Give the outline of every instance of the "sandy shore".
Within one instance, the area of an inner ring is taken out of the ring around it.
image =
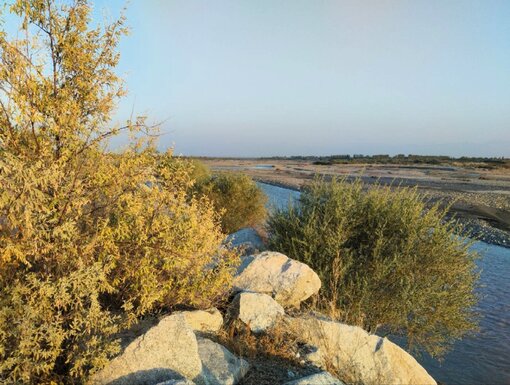
[[[292,160],[223,159],[201,159],[214,171],[235,171],[245,173],[260,181],[298,190],[308,183],[318,174],[329,178],[334,177],[361,178],[366,185],[377,183],[395,186],[415,186],[434,202],[438,201],[445,205],[453,202],[451,213],[463,223],[471,236],[489,243],[510,247],[510,170],[500,169],[493,170],[455,166],[418,166],[342,164],[328,165],[315,165],[310,161]]]

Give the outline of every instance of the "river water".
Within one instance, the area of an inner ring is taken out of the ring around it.
[[[448,385],[487,384],[493,384],[510,385],[510,249],[492,245],[477,241],[472,247],[482,256],[477,262],[481,270],[481,287],[479,291],[482,297],[477,307],[481,315],[480,330],[476,335],[457,342],[449,353],[439,362],[425,355],[416,358],[436,380]],[[287,206],[299,197],[299,192],[263,183],[258,183],[268,197],[268,205],[269,209],[276,207],[282,208]],[[402,342],[395,339],[396,344]]]

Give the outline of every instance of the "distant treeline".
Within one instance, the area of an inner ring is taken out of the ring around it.
[[[301,156],[279,157],[260,158],[258,159],[277,160],[299,160],[310,161],[318,165],[347,164],[353,163],[372,164],[396,164],[403,165],[407,164],[412,165],[422,164],[431,165],[452,165],[456,164],[471,165],[478,167],[495,168],[503,167],[510,168],[510,159],[503,157],[461,157],[439,156],[404,154],[400,154],[392,156],[387,154],[375,155],[354,154],[354,155],[344,154],[346,155],[314,156]]]

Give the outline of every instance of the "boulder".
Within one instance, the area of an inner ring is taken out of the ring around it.
[[[305,264],[291,259],[281,253],[273,252],[264,252],[260,254],[244,257],[236,275],[234,279],[234,290],[241,291],[247,291],[267,294],[271,296],[284,307],[299,307],[300,303],[314,294],[318,292],[321,286],[321,282],[317,274],[309,267]]]
[[[194,385],[196,384],[192,381],[185,379],[173,379],[163,382],[156,384],[159,385]]]
[[[203,370],[203,376],[207,385],[236,385],[247,372],[249,368],[249,364],[244,360],[235,356],[223,346],[208,339],[204,338],[198,338],[198,346],[199,354],[202,360]]]
[[[152,385],[172,379],[180,379],[185,378],[197,380],[197,383],[202,383],[201,379],[202,367],[196,336],[191,328],[187,323],[183,314],[174,314],[161,319],[157,325],[151,328],[144,334],[127,345],[121,354],[108,363],[107,366],[92,376],[90,383],[96,385]]]
[[[234,299],[229,310],[231,317],[240,319],[244,323],[249,326],[250,330],[256,333],[263,332],[274,325],[285,313],[283,307],[268,295],[264,294],[248,292],[240,292]]]
[[[243,249],[245,255],[256,253],[266,249],[266,248],[262,239],[255,229],[251,228],[245,228],[231,234],[227,237],[227,242],[230,242],[231,247],[237,247]]]
[[[359,327],[350,326],[337,322],[310,317],[295,318],[291,317],[285,317],[283,323],[288,330],[298,336],[302,342],[317,347],[321,353],[322,360],[328,360],[318,365],[324,367],[333,367],[341,373],[345,374],[343,380],[355,383],[362,383],[366,385],[386,384],[417,385],[436,385],[436,382],[418,362],[409,354],[398,346],[387,339],[375,335],[371,335]]]
[[[186,311],[178,313],[183,315],[186,321],[191,328],[195,331],[199,331],[209,333],[214,333],[218,332],[221,328],[223,324],[223,318],[221,314],[218,309],[214,308],[205,311],[201,310],[191,311]]]
[[[285,383],[284,385],[345,385],[345,384],[327,372],[321,372],[316,374],[315,374]]]

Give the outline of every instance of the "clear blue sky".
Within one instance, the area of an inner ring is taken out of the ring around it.
[[[402,153],[499,156],[510,156],[510,1],[428,0],[397,1],[371,0],[335,1],[319,0],[131,0],[127,17],[133,32],[121,44],[122,63],[119,70],[125,75],[130,94],[120,107],[118,118],[128,117],[132,107],[155,120],[165,119],[160,147],[175,146],[177,152],[189,155],[236,156],[361,153]],[[107,9],[115,15],[125,2],[118,0],[96,1],[96,10]]]

